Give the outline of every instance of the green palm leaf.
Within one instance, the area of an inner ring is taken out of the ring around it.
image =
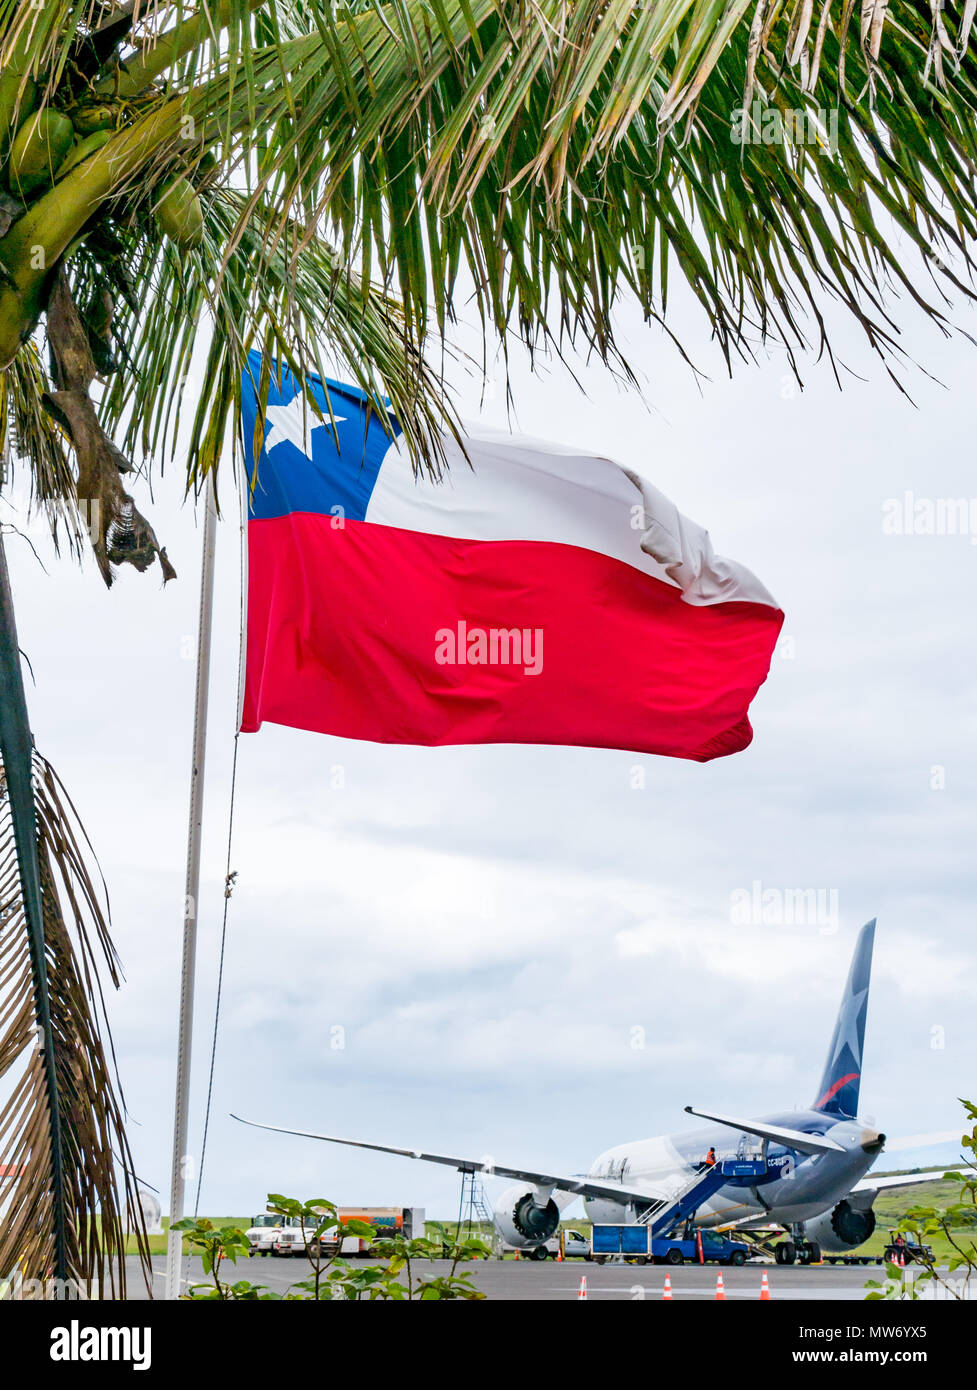
[[[96,957],[102,954],[113,982],[119,981],[102,902],[86,862],[87,844],[63,788],[49,764],[31,748],[5,561],[0,541],[0,1071],[6,1099],[0,1109],[0,1171],[5,1175],[0,1233],[0,1276],[75,1282],[74,1296],[90,1296],[96,1280],[103,1295],[122,1296],[125,1289],[126,1216],[119,1188],[141,1238],[144,1234],[121,1104],[116,1097],[116,1080],[101,1041],[100,1015],[104,1014]]]

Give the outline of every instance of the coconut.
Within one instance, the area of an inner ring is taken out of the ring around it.
[[[71,122],[59,112],[46,108],[27,118],[18,130],[11,148],[9,166],[9,178],[12,191],[21,195],[28,195],[53,181],[55,170],[59,168],[72,145],[74,134]]]
[[[192,184],[185,177],[179,177],[170,183],[156,204],[154,211],[160,230],[183,250],[200,244],[203,233],[203,215],[200,203]]]
[[[20,76],[10,68],[0,73],[0,158],[5,157],[15,135],[15,130],[11,128],[15,114],[18,123],[23,124],[29,115],[35,111],[38,101],[37,86],[33,78]]]
[[[220,168],[220,164],[215,154],[210,149],[203,153],[198,162],[196,172],[198,183],[208,183]]]
[[[111,128],[115,122],[115,112],[112,106],[102,104],[76,107],[71,113],[71,119],[75,130],[79,135],[86,136],[93,133]]]

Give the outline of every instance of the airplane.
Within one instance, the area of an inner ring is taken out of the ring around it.
[[[614,1224],[648,1223],[661,1235],[679,1225],[747,1229],[781,1227],[786,1235],[774,1249],[778,1264],[817,1263],[824,1252],[843,1254],[867,1242],[877,1225],[873,1205],[879,1190],[933,1180],[937,1173],[866,1177],[886,1145],[886,1134],[857,1116],[875,925],[874,918],[859,931],[821,1082],[810,1108],[752,1119],[685,1106],[686,1113],[711,1122],[709,1127],[621,1144],[598,1155],[586,1175],[565,1175],[487,1160],[465,1158],[236,1119],[272,1131],[381,1152],[515,1180],[498,1198],[493,1214],[496,1230],[507,1245],[532,1252],[557,1231],[562,1210],[581,1196],[591,1222]],[[929,1135],[931,1141],[956,1135]]]

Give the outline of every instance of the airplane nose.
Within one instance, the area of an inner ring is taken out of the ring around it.
[[[860,1140],[860,1146],[863,1152],[870,1154],[877,1154],[882,1151],[886,1138],[885,1134],[876,1130],[865,1128],[862,1133]]]

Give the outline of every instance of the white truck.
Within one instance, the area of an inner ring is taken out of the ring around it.
[[[410,1239],[422,1237],[425,1232],[425,1213],[423,1208],[377,1208],[352,1207],[336,1209],[341,1221],[357,1220],[372,1225],[375,1234],[371,1237],[345,1236],[341,1243],[329,1239],[328,1232],[322,1244],[322,1253],[330,1255],[357,1256],[372,1253],[375,1240],[400,1235]],[[306,1242],[311,1233],[308,1227],[304,1233],[299,1222],[290,1219],[278,1227],[270,1242],[270,1254],[284,1257],[300,1257],[306,1253]]]
[[[531,1248],[519,1248],[519,1257],[541,1262],[548,1258],[582,1258],[588,1260],[592,1259],[591,1244],[587,1237],[575,1229],[565,1227],[544,1243]],[[515,1253],[516,1247],[505,1244],[502,1248],[503,1254]]]
[[[260,1255],[266,1257],[275,1253],[274,1246],[289,1219],[270,1213],[263,1213],[253,1217],[251,1226],[245,1232],[250,1245],[249,1257]]]

